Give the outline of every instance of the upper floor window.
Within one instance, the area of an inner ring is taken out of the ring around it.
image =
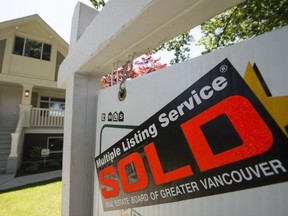
[[[40,108],[52,109],[57,110],[64,110],[65,108],[65,99],[61,98],[57,98],[45,96],[41,96],[40,99]]]
[[[16,36],[14,45],[13,54],[20,55],[43,60],[50,61],[51,53],[51,45],[34,40],[29,39]]]

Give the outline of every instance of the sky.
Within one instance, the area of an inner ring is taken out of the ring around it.
[[[74,10],[78,0],[4,0],[0,0],[0,23],[2,22],[35,14],[37,14],[52,28],[69,44],[70,39],[71,23]],[[161,63],[169,63],[170,59],[173,57],[173,53],[161,52],[156,55],[157,58],[161,56]],[[192,44],[190,56],[193,57],[199,56],[204,49],[201,47],[196,47]],[[193,30],[195,39],[198,39],[201,35],[199,26]],[[89,0],[79,0],[79,1],[91,7],[94,7]]]
[[[78,0],[4,0],[0,0],[0,22],[7,21],[18,18],[35,14],[37,14],[52,28],[67,42],[69,43],[70,39],[71,24],[73,12]],[[93,8],[93,6],[89,0],[79,0],[81,2]]]
[[[194,58],[201,55],[201,54],[205,49],[203,45],[199,46],[196,46],[196,45],[198,41],[201,37],[201,26],[198,26],[194,28],[189,32],[193,35],[194,39],[194,42],[191,43],[190,48],[190,58]],[[155,54],[155,55],[158,59],[160,56],[161,60],[161,63],[169,64],[170,60],[173,58],[174,54],[173,53],[175,52],[161,51]]]

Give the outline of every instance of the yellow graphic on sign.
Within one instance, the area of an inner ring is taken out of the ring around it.
[[[268,88],[265,82],[256,66],[252,67],[251,63],[249,62],[247,66],[247,68],[245,72],[244,79],[248,85],[256,95],[280,127],[284,133],[288,138],[288,96],[277,96],[273,97]]]

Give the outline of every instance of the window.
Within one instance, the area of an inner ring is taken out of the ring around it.
[[[41,96],[40,99],[40,108],[52,109],[57,110],[64,110],[65,108],[65,99],[61,98],[57,98],[51,97]]]
[[[51,53],[51,45],[34,40],[29,39],[15,36],[15,40],[14,45],[13,54],[20,55],[43,60],[50,61]]]
[[[23,54],[24,42],[24,38],[17,37],[16,36],[15,41],[14,47],[13,54],[21,55]]]
[[[57,98],[51,97],[41,96],[40,101],[40,108],[49,109],[52,111],[49,111],[49,116],[65,117],[64,116],[64,112],[58,110],[65,110],[65,99],[61,98]],[[46,113],[45,111],[44,113]]]
[[[25,48],[25,50],[24,55],[28,57],[40,59],[41,53],[42,43],[40,42],[28,39],[26,39]]]
[[[44,43],[43,45],[43,49],[42,58],[43,60],[50,61],[51,47],[51,45],[47,44]]]
[[[48,137],[47,140],[47,148],[50,149],[50,153],[62,153],[63,151],[63,137]]]

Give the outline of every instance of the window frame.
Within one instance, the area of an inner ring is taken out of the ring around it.
[[[35,59],[46,61],[50,62],[51,61],[52,49],[52,44],[47,43],[40,40],[34,39],[27,37],[16,35],[14,37],[14,43],[13,47],[12,54]],[[27,41],[36,42],[40,44],[41,44],[40,53],[39,59],[38,57],[29,56],[31,55],[26,55],[26,51],[27,45],[26,47]],[[17,53],[15,49],[16,47],[17,38],[24,40],[23,44],[22,45],[22,53]],[[49,57],[47,57],[46,53],[44,57],[44,47],[49,47]]]
[[[65,98],[58,97],[52,96],[43,95],[39,95],[39,108],[47,109],[52,110],[65,110],[65,102],[66,104]],[[55,109],[51,108],[51,104],[53,103],[59,103],[60,105],[63,104],[64,106],[64,108],[62,109]],[[41,108],[41,103],[48,103],[48,108],[42,107]],[[49,100],[44,100],[41,98],[46,98]],[[55,100],[51,100],[53,99],[57,99],[60,101]]]

